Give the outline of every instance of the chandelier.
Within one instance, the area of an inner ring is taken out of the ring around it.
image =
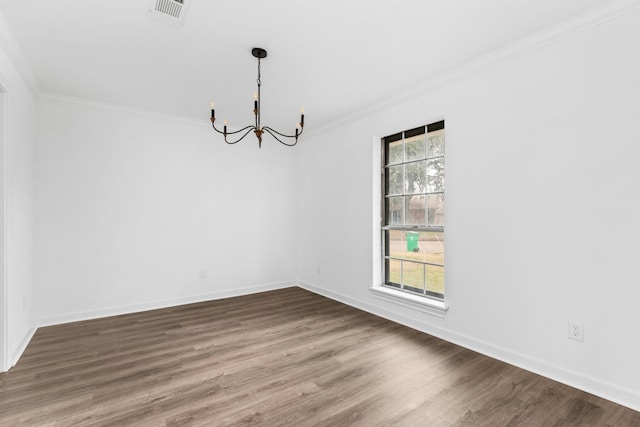
[[[270,127],[261,125],[261,117],[260,113],[261,101],[261,59],[267,58],[267,50],[260,48],[252,48],[252,54],[258,61],[257,91],[254,95],[254,106],[253,110],[255,118],[255,124],[247,126],[241,129],[234,131],[227,131],[227,120],[224,119],[223,131],[215,127],[215,104],[211,101],[211,121],[213,129],[220,134],[224,135],[224,139],[227,144],[235,144],[242,140],[251,132],[255,134],[259,143],[259,148],[261,148],[263,133],[268,133],[279,142],[287,146],[293,146],[297,144],[298,138],[303,132],[304,126],[304,109],[301,109],[300,121],[296,124],[295,133],[291,135],[281,133]],[[233,139],[238,135],[237,139]]]

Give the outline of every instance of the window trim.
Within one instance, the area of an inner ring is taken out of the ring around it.
[[[405,291],[386,286],[382,284],[378,286],[373,286],[369,289],[374,298],[393,303],[412,309],[444,319],[449,307],[444,300],[438,300],[427,296],[423,296]]]

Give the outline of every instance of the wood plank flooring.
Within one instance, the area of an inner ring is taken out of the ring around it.
[[[245,425],[290,426],[640,426],[640,413],[572,388],[333,301],[296,287],[265,293],[43,328],[39,329],[16,367],[0,376],[0,426],[241,426]]]

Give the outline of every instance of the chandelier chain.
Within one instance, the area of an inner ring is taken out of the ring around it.
[[[257,84],[259,88],[261,85],[261,61],[262,60],[258,59],[258,73]]]

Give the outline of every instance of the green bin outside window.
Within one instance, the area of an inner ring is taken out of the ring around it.
[[[406,234],[407,248],[407,252],[418,252],[419,250],[418,239],[419,241],[419,233],[417,232],[407,232]]]

